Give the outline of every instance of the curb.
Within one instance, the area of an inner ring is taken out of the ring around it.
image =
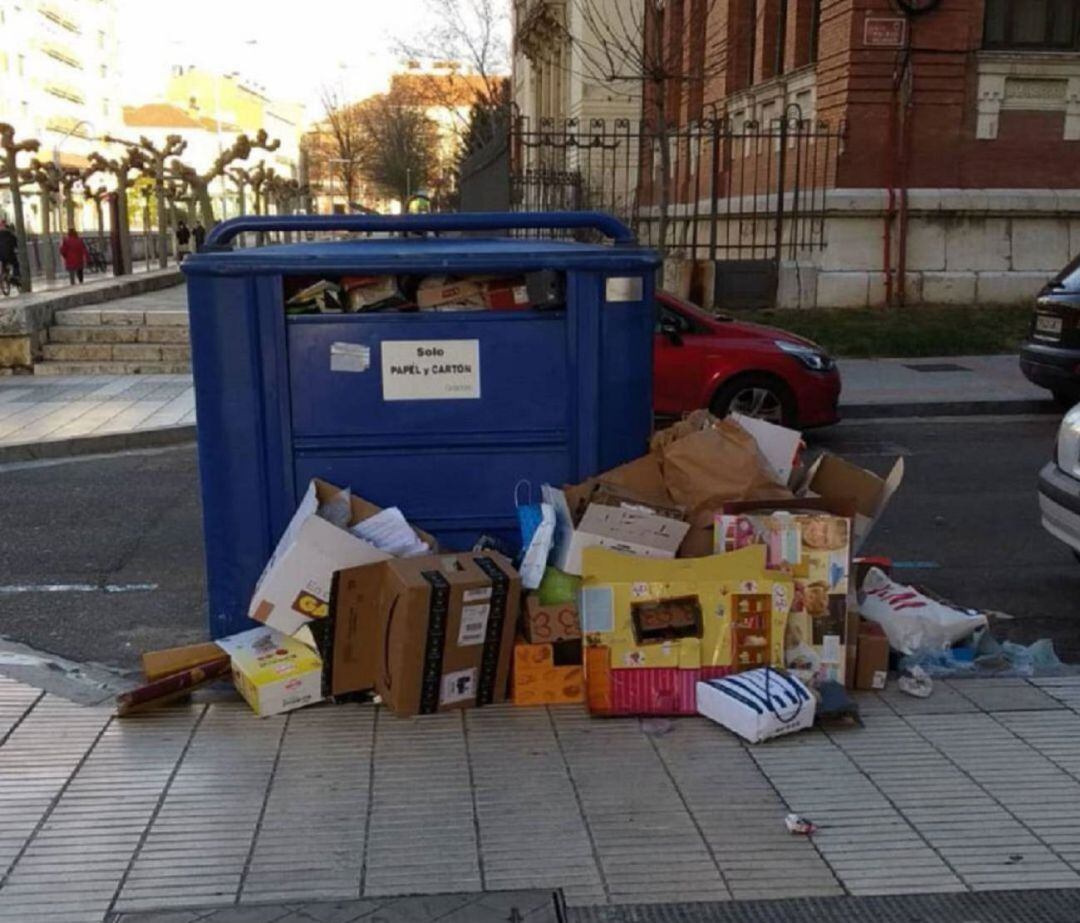
[[[1052,400],[1038,400],[1021,399],[1017,400],[893,403],[840,405],[839,411],[842,420],[960,416],[1061,415],[1065,410]]]
[[[59,459],[79,456],[116,453],[136,449],[165,447],[193,443],[196,438],[196,426],[192,424],[135,431],[84,436],[64,439],[7,445],[0,445],[0,464],[9,464]]]

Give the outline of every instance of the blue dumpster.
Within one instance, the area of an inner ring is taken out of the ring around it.
[[[245,615],[254,585],[312,477],[321,477],[381,506],[395,505],[449,550],[467,550],[482,533],[512,538],[517,530],[513,496],[517,482],[574,483],[643,453],[651,430],[651,369],[656,253],[636,244],[630,231],[609,216],[589,213],[387,216],[298,216],[232,219],[209,234],[206,250],[184,261],[189,300],[211,632],[215,638],[251,627]],[[544,309],[286,315],[285,285],[344,276],[514,274],[540,271],[563,282],[564,303]],[[233,251],[227,245],[239,232],[282,231],[372,231],[373,237],[282,245]],[[595,229],[613,239],[611,245],[493,236],[508,229]],[[422,372],[452,371],[439,392]],[[431,236],[452,230],[474,232],[468,236]]]

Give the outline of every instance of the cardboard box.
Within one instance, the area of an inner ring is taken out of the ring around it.
[[[811,727],[815,718],[816,698],[798,678],[782,671],[761,669],[739,674],[737,678],[724,678],[698,683],[696,692],[698,712],[750,742],[756,743]]]
[[[543,491],[544,500],[553,506],[556,518],[556,531],[551,563],[560,570],[575,575],[582,575],[582,553],[586,548],[599,547],[647,558],[674,558],[690,527],[688,523],[636,509],[589,503],[578,521],[573,517],[566,492],[544,484]]]
[[[889,665],[890,647],[888,639],[880,625],[863,620],[859,630],[857,644],[857,659],[855,687],[860,690],[881,690],[886,687]]]
[[[527,642],[531,644],[545,644],[573,640],[581,638],[580,622],[576,603],[542,606],[537,595],[529,592],[525,597],[525,608],[521,618],[522,631]]]
[[[344,568],[387,560],[391,557],[373,545],[322,519],[317,514],[320,505],[339,493],[342,489],[319,479],[313,479],[256,585],[248,612],[250,618],[291,636],[312,620],[328,617],[333,573]],[[350,526],[381,512],[380,508],[353,495],[351,499]],[[434,548],[434,539],[417,529],[417,534]]]
[[[506,700],[513,644],[519,612],[520,578],[508,560],[495,552],[485,552],[397,559],[343,570],[337,575],[334,598],[332,683],[336,687],[374,688],[394,714],[408,716],[471,706],[481,706]]]
[[[898,457],[887,476],[883,478],[831,453],[824,453],[808,469],[797,492],[800,497],[816,497],[828,501],[854,504],[854,534],[852,552],[857,554],[898,488],[904,476],[904,459]]]
[[[220,648],[212,642],[206,642],[143,653],[141,660],[145,679],[150,682],[218,660],[223,656]]]
[[[794,592],[786,633],[784,665],[805,682],[813,684],[827,679],[844,684],[848,671],[848,646],[855,642],[848,630],[848,599],[854,507],[853,503],[819,499],[766,503],[747,502],[727,504],[715,520],[714,537],[716,554],[725,554],[750,545],[765,545],[768,566],[792,575]]]
[[[323,698],[321,690],[322,662],[318,654],[297,640],[267,627],[258,627],[215,642],[230,656],[234,685],[258,716],[263,717],[279,714],[319,702]]]
[[[799,453],[803,445],[802,434],[797,431],[768,422],[734,412],[728,415],[744,429],[753,436],[758,448],[771,469],[777,484],[787,486],[790,482],[797,465]]]
[[[673,715],[696,714],[695,683],[763,665],[783,662],[785,628],[794,590],[791,576],[767,568],[765,547],[756,545],[728,554],[695,559],[653,560],[629,556],[593,546],[584,550],[580,616],[587,647],[585,658],[588,709],[593,713],[615,715],[654,714]]]
[[[434,309],[448,307],[480,308],[498,310],[518,310],[531,306],[525,279],[478,277],[462,280],[453,280],[437,276],[429,276],[421,281],[417,291],[416,303],[422,309]]]
[[[581,639],[557,643],[537,644],[517,644],[514,649],[514,660],[511,684],[511,697],[514,704],[520,706],[531,706],[579,703],[585,701],[585,687]]]

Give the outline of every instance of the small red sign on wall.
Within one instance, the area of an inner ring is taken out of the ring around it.
[[[868,16],[864,19],[864,45],[868,47],[904,47],[906,36],[907,20],[902,17]]]

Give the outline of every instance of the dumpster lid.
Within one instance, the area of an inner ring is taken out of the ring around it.
[[[205,250],[184,261],[182,268],[187,274],[315,274],[363,270],[390,273],[517,271],[539,269],[595,269],[639,272],[657,267],[661,261],[655,251],[636,244],[631,230],[609,215],[589,212],[528,213],[485,213],[390,216],[348,215],[241,217],[220,223],[208,236]],[[359,232],[376,235],[365,238],[280,245],[235,251],[224,248],[237,234],[244,232]],[[562,240],[495,236],[510,228],[536,231],[593,229],[613,239],[614,245],[588,244]],[[421,235],[461,232],[486,235],[463,237],[430,236],[392,237],[396,232]]]
[[[288,274],[314,274],[353,271],[359,269],[389,273],[475,272],[496,270],[589,269],[624,271],[643,271],[656,268],[661,261],[655,251],[639,246],[587,244],[566,241],[511,238],[403,238],[393,237],[277,245],[233,251],[201,252],[185,260],[180,268],[189,275]]]

